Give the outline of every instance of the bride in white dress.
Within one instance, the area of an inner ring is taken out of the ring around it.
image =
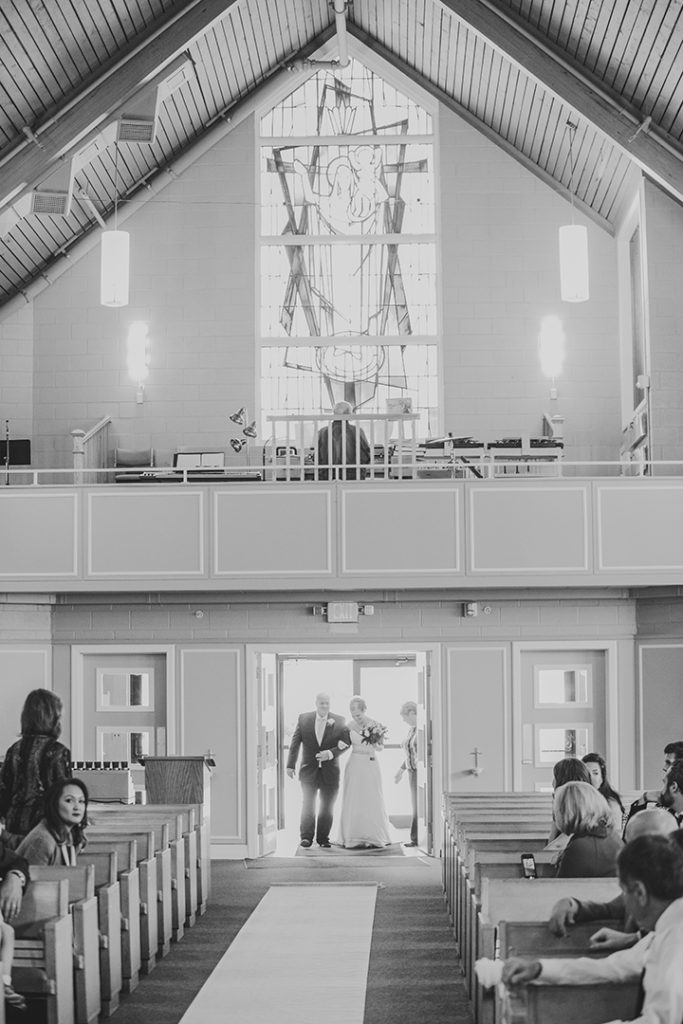
[[[345,848],[372,847],[381,848],[392,843],[389,820],[386,813],[378,754],[383,750],[383,744],[371,745],[363,741],[361,731],[365,726],[378,724],[366,714],[366,702],[357,696],[350,703],[351,720],[349,726],[352,749],[346,765],[342,786],[342,797],[333,832],[332,842]]]

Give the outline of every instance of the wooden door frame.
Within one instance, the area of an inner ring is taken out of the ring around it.
[[[443,785],[442,761],[444,740],[443,725],[438,716],[438,710],[441,706],[441,643],[411,642],[402,638],[393,643],[358,642],[349,638],[346,642],[322,643],[299,642],[294,644],[280,643],[258,643],[246,645],[246,744],[247,826],[247,858],[258,857],[258,797],[257,774],[252,768],[257,764],[259,691],[260,684],[257,676],[258,656],[261,652],[305,657],[326,655],[355,657],[425,652],[429,669],[426,682],[432,718],[432,805],[430,809],[434,847],[432,852],[434,857],[440,857],[441,830],[438,826],[441,812],[441,796]]]
[[[619,744],[619,725],[618,721],[619,703],[618,680],[618,641],[586,640],[526,641],[516,641],[512,643],[511,686],[512,693],[511,706],[511,725],[512,791],[522,791],[522,656],[534,651],[559,652],[557,653],[580,651],[603,652],[605,656],[605,735],[606,745],[605,756],[607,763],[611,766],[610,777],[613,785],[618,786]]]
[[[175,684],[176,645],[156,644],[77,644],[71,646],[71,750],[72,760],[84,760],[85,729],[84,714],[84,659],[86,655],[119,656],[123,657],[133,655],[164,656],[166,665],[166,754],[171,757],[177,753],[177,721],[176,717]]]

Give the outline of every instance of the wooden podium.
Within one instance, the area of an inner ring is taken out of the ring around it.
[[[197,824],[198,834],[198,911],[202,915],[205,911],[210,890],[210,786],[211,769],[215,763],[211,755],[193,756],[145,756],[145,786],[148,804],[189,804],[200,805],[199,820]]]
[[[205,755],[197,756],[145,756],[145,785],[148,802],[155,804],[182,803],[203,804],[205,818],[210,818],[210,781],[213,758]]]

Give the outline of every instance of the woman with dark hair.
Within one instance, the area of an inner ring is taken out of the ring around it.
[[[610,809],[612,825],[619,835],[622,831],[624,816],[626,812],[619,794],[610,784],[607,777],[606,763],[603,757],[594,751],[585,755],[582,760],[588,769],[591,783],[606,800]]]
[[[577,781],[590,783],[590,774],[588,768],[580,759],[572,757],[565,757],[554,764],[553,771],[552,787],[554,792],[560,787],[571,781]],[[549,843],[554,842],[562,834],[562,830],[558,828],[557,823],[553,820],[549,837]]]
[[[617,857],[624,845],[619,832],[612,827],[609,808],[605,799],[589,782],[568,782],[556,790],[553,803],[554,819],[560,831],[571,836],[561,856],[557,868],[557,877],[614,877],[616,870]]]
[[[45,815],[22,841],[16,852],[25,859],[29,865],[61,865],[74,866],[78,854],[86,844],[84,830],[87,824],[88,789],[80,779],[61,779],[54,784],[45,797]]]
[[[62,701],[56,694],[44,689],[35,689],[28,694],[21,713],[21,738],[7,749],[0,773],[0,818],[4,818],[3,840],[8,847],[16,847],[41,818],[44,812],[43,796],[57,780],[71,778],[71,752],[57,740],[61,733]]]

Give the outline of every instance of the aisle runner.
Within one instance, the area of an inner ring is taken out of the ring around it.
[[[312,883],[308,885],[287,885],[271,887],[240,931],[182,1018],[180,1024],[223,1024],[226,1020],[247,1021],[251,1024],[318,1024],[362,1024],[377,885],[341,885]]]

